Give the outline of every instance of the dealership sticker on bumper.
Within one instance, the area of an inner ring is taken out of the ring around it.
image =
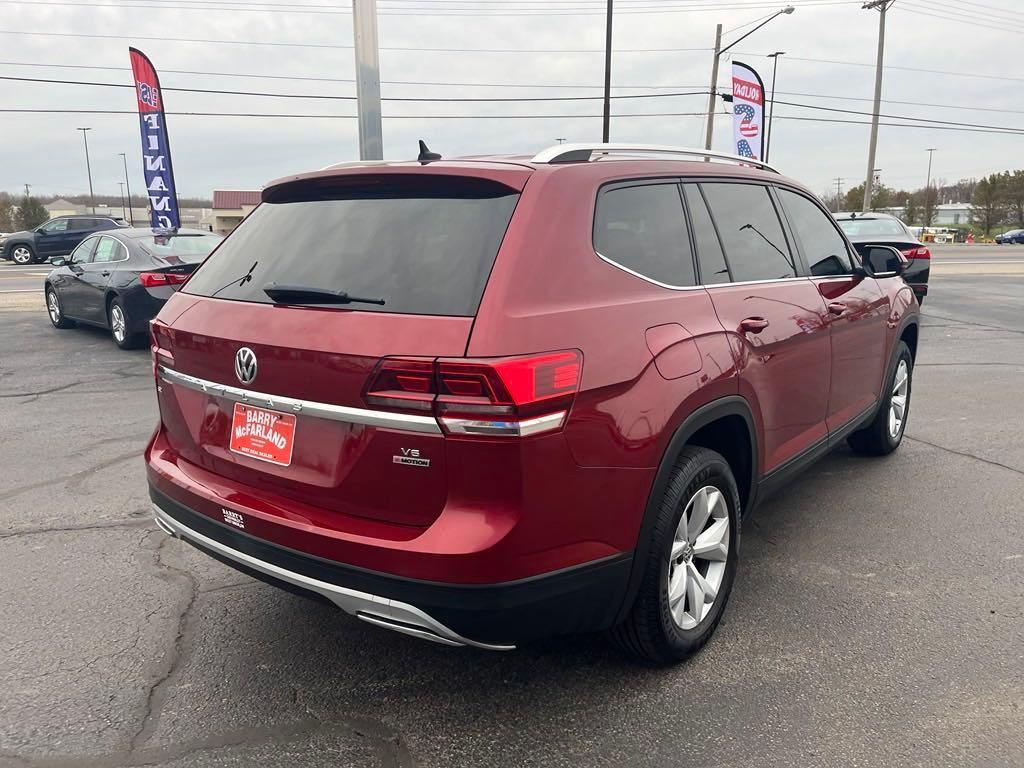
[[[280,413],[236,402],[234,409],[229,448],[233,452],[286,467],[291,464],[296,422],[296,415]]]

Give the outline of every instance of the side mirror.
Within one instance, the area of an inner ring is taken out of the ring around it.
[[[55,267],[59,267],[67,265],[69,263],[66,257],[54,257],[49,260],[50,264]]]
[[[903,272],[909,262],[906,258],[896,247],[876,245],[868,245],[857,249],[862,259],[863,268],[868,275],[878,278],[898,276]]]

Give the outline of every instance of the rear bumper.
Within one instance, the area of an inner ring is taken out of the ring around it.
[[[611,627],[625,594],[633,557],[629,552],[582,565],[513,582],[490,584],[457,585],[411,579],[359,568],[299,552],[250,535],[186,507],[150,485],[150,493],[157,522],[164,531],[183,540],[211,556],[243,572],[286,589],[326,599],[364,621],[422,638],[450,645],[465,645],[494,650],[508,650],[518,643],[546,636],[599,630]]]

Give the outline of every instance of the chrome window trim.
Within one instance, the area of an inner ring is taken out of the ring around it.
[[[372,410],[279,396],[230,386],[188,375],[160,365],[158,369],[160,378],[166,382],[236,402],[251,404],[271,409],[336,421],[389,429],[430,434],[441,434],[441,429],[434,417]]]
[[[678,291],[708,290],[725,287],[774,283],[804,280],[809,280],[808,276],[799,276],[771,279],[747,281],[735,281],[707,284],[700,284],[693,286],[675,286],[663,283],[636,272],[614,261],[595,250],[594,253],[603,261],[631,275],[647,282],[669,290]]]

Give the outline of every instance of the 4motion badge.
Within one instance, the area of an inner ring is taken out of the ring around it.
[[[419,449],[400,448],[400,455],[393,455],[393,463],[419,467],[429,467],[431,462],[428,458],[421,458]]]

